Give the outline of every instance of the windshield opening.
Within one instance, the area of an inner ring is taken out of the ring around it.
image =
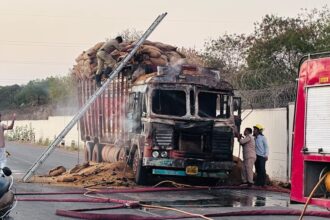
[[[152,102],[152,111],[156,114],[165,115],[178,116],[182,116],[186,115],[186,94],[184,91],[174,90],[164,90],[156,89],[153,91]]]
[[[229,118],[230,116],[229,96],[224,94],[211,93],[207,92],[200,92],[198,95],[198,110],[199,108],[198,114],[200,117],[207,118]]]

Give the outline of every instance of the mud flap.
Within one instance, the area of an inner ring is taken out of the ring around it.
[[[148,179],[148,169],[141,165],[143,164],[142,159],[139,155],[139,154],[138,150],[135,150],[133,162],[133,169],[135,181],[138,185],[145,185],[149,182]]]
[[[102,162],[102,150],[105,145],[103,144],[97,143],[99,144],[95,144],[94,148],[93,148],[92,161],[99,163]]]
[[[85,161],[88,162],[92,160],[92,154],[95,143],[91,141],[87,141],[85,145],[84,154]]]

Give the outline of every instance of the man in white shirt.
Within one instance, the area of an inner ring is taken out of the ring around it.
[[[8,126],[2,123],[1,122],[1,112],[0,115],[0,168],[2,168],[6,166],[7,159],[6,158],[6,154],[5,141],[4,132],[5,130],[9,130],[13,129],[15,120],[16,118],[16,114],[13,114],[12,119],[12,121],[10,125]]]

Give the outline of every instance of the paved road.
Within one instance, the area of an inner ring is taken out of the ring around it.
[[[21,178],[24,174],[33,164],[40,156],[47,147],[28,144],[24,144],[11,142],[7,142],[6,146],[11,155],[8,159],[7,165],[12,169],[15,179]],[[51,169],[57,166],[61,165],[67,168],[71,168],[78,163],[78,158],[81,163],[83,159],[82,157],[82,153],[66,151],[62,149],[56,149],[36,172],[38,174],[45,174]]]
[[[282,193],[277,193],[251,189],[252,190],[246,190],[212,189],[214,190],[181,191],[142,193],[115,193],[102,195],[114,199],[131,200],[140,201],[146,204],[166,206],[172,207],[198,214],[214,213],[245,210],[286,209],[302,209],[302,205],[290,205],[288,194]],[[14,185],[16,193],[25,192],[61,192],[76,191],[81,189],[62,187],[57,187],[46,184],[39,184],[23,183],[19,181],[23,174],[33,163],[46,148],[37,146],[25,144],[8,143],[7,147],[12,155],[9,159],[8,164],[14,171],[16,181]],[[10,219],[18,220],[23,219],[30,219],[41,220],[72,219],[54,215],[57,209],[76,209],[108,206],[113,204],[82,203],[44,202],[34,202],[20,201],[12,212]],[[78,152],[66,152],[58,148],[41,168],[38,173],[45,173],[50,169],[59,165],[63,165],[69,168],[76,164],[78,159]],[[142,208],[140,209],[127,209],[105,210],[93,211],[98,213],[125,214],[130,214],[147,217],[157,217],[171,215],[178,215],[178,212]],[[285,219],[294,220],[299,218],[296,216],[241,216],[237,217],[233,217],[211,218],[215,219],[242,220],[249,220],[253,219],[260,220],[268,219],[281,220]],[[81,194],[79,195],[45,195],[39,196],[35,195],[25,196],[19,195],[18,198],[62,198],[78,198],[82,199],[87,198]],[[324,219],[326,218],[307,217],[303,219]],[[313,207],[309,207],[309,210],[322,210],[319,208]]]

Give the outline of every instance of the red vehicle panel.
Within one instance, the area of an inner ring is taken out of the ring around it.
[[[291,197],[291,201],[305,203],[313,187],[318,182],[322,169],[330,166],[330,154],[319,152],[309,152],[306,146],[306,136],[307,100],[308,100],[307,91],[309,88],[330,86],[330,57],[325,57],[321,58],[314,58],[305,60],[300,67],[297,90],[294,127],[292,157],[292,163],[291,184],[292,182]],[[327,199],[323,192],[321,188],[309,203],[330,208],[330,199]]]

